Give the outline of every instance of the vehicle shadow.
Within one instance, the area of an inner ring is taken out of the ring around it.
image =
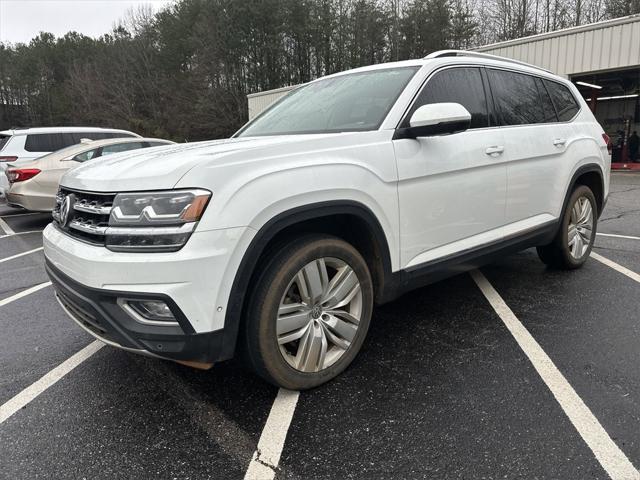
[[[21,213],[3,216],[2,218],[13,231],[17,233],[31,231],[43,230],[52,220],[51,214],[47,212],[42,212],[34,213],[22,211]]]

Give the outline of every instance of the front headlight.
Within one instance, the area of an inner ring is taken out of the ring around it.
[[[106,247],[114,251],[154,251],[169,252],[179,250],[187,241],[201,217],[211,197],[211,192],[199,189],[152,192],[122,193],[116,195],[109,219],[109,226],[106,230]]]

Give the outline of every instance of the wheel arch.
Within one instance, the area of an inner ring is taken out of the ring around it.
[[[337,200],[315,203],[298,207],[280,213],[264,224],[253,238],[244,254],[236,273],[231,287],[225,319],[225,339],[220,358],[225,359],[232,357],[235,350],[239,331],[249,292],[258,272],[264,264],[270,250],[276,248],[295,234],[320,233],[335,235],[354,245],[363,256],[369,267],[374,285],[374,295],[376,302],[381,303],[390,295],[386,290],[392,275],[391,252],[384,230],[375,215],[366,205],[350,200]]]
[[[595,163],[590,163],[581,166],[574,172],[566,192],[561,212],[565,211],[569,198],[577,185],[585,185],[591,189],[596,199],[598,210],[598,216],[600,216],[606,203],[604,174],[601,166]]]

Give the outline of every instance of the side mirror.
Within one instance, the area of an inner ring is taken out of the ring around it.
[[[415,111],[411,117],[409,127],[400,129],[396,133],[395,138],[413,138],[458,133],[466,130],[470,127],[471,119],[471,115],[464,106],[457,103],[436,103],[421,106]]]

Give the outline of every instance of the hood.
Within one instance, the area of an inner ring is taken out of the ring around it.
[[[168,189],[173,188],[184,175],[197,165],[214,163],[231,152],[247,151],[287,143],[304,141],[305,139],[322,137],[327,135],[295,135],[291,136],[256,137],[237,138],[149,148],[120,153],[88,161],[66,173],[62,178],[60,184],[65,187],[82,190],[104,192]]]

